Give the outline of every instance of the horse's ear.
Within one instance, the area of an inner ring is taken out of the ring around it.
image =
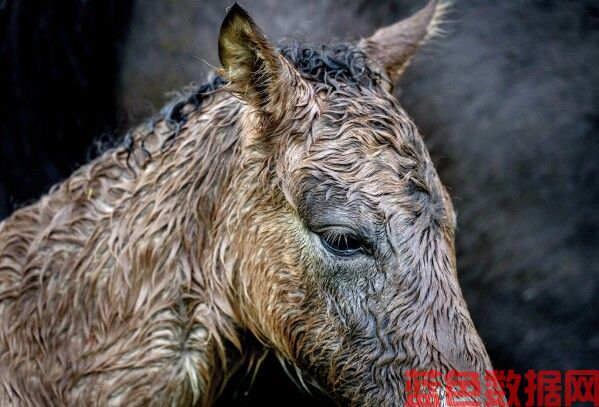
[[[221,26],[218,44],[219,57],[222,67],[220,74],[230,81],[229,89],[247,102],[257,107],[264,107],[271,96],[270,92],[289,72],[289,68],[284,62],[282,57],[264,35],[248,14],[242,7],[235,3],[229,10]]]
[[[363,39],[359,42],[359,46],[367,53],[372,60],[384,67],[391,81],[396,81],[408,65],[413,55],[424,42],[438,31],[438,26],[442,16],[447,8],[447,2],[435,0],[430,0],[425,7],[413,15],[392,25],[377,30],[371,37]]]

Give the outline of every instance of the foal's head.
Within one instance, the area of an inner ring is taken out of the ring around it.
[[[471,371],[481,373],[491,368],[487,353],[474,327],[458,285],[454,247],[455,214],[450,199],[435,170],[417,128],[392,95],[392,84],[404,70],[415,51],[434,31],[442,7],[433,0],[418,13],[353,45],[329,47],[306,47],[296,44],[274,48],[242,8],[233,5],[220,29],[219,50],[223,76],[231,82],[225,87],[246,104],[241,124],[243,161],[238,189],[241,200],[234,248],[239,258],[230,296],[242,324],[268,346],[308,375],[341,403],[360,405],[402,405],[408,370]]]

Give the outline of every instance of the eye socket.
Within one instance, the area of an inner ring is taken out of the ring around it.
[[[325,231],[319,234],[320,239],[324,247],[330,252],[338,256],[350,256],[359,253],[367,253],[365,244],[358,238],[349,233],[329,231]]]

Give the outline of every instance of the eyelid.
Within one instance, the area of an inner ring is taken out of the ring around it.
[[[338,256],[351,256],[360,252],[364,253],[365,251],[361,242],[357,241],[360,245],[356,248],[348,249],[342,250],[344,249],[339,249],[333,244],[328,239],[334,240],[341,239],[348,235],[331,235],[327,237],[323,234],[319,235],[319,236],[322,243],[325,248],[334,254]]]
[[[363,235],[348,227],[337,225],[327,225],[314,230],[313,232],[317,234],[324,245],[328,246],[332,250],[341,253],[341,252],[335,250],[327,240],[332,237],[345,235],[352,238],[360,243],[360,248],[352,252],[348,252],[348,255],[352,255],[360,252],[364,254],[372,254],[373,249],[371,241],[363,237]]]
[[[318,234],[332,233],[339,234],[345,234],[357,237],[361,235],[351,228],[340,225],[324,225],[314,229],[313,231]]]

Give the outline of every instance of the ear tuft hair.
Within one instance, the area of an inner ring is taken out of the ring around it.
[[[235,3],[229,10],[221,26],[218,44],[219,57],[222,67],[219,73],[231,82],[231,89],[243,99],[254,104],[263,105],[269,83],[276,77],[281,68],[281,58],[276,50],[266,38],[260,29],[242,7]]]

